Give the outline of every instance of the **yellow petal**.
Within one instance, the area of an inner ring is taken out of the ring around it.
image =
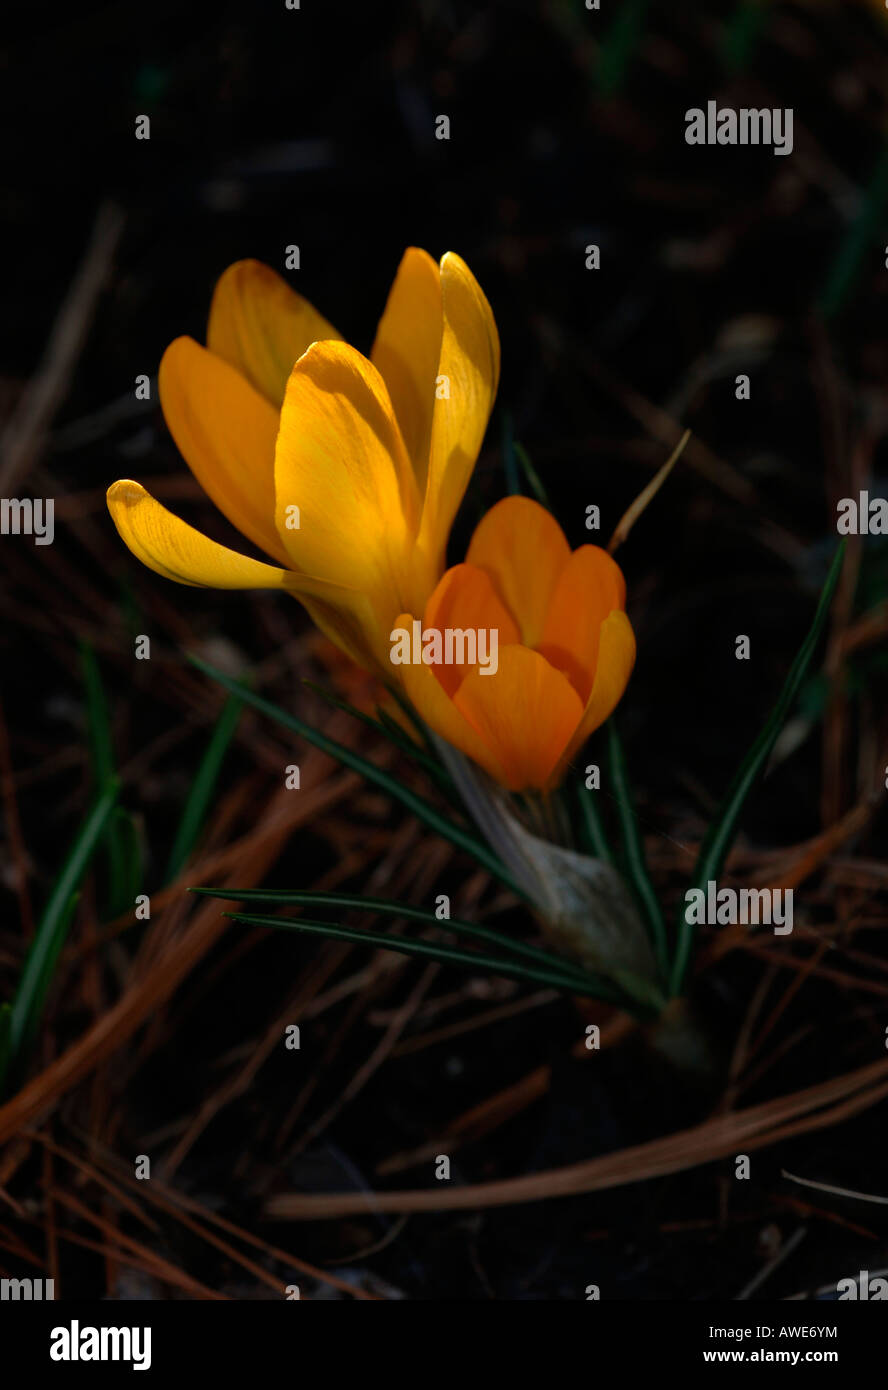
[[[498,596],[488,575],[482,570],[466,563],[449,569],[438,584],[426,607],[423,627],[441,629],[484,629],[496,631],[498,647],[519,642],[520,636],[516,623]],[[453,695],[470,668],[456,665],[443,665],[432,668],[447,692]]]
[[[498,782],[505,785],[506,775],[494,752],[457,708],[429,666],[422,664],[407,664],[390,667],[390,678],[399,681],[409,702],[430,728],[454,747],[474,760]],[[392,630],[399,628],[411,633],[413,618],[410,613],[403,613],[393,622]]]
[[[419,543],[437,569],[443,565],[448,534],[480,451],[497,388],[500,362],[499,338],[491,308],[473,275],[459,256],[447,252],[440,262],[443,326],[432,422],[429,462]]]
[[[273,461],[279,414],[235,369],[186,336],[175,340],[165,352],[159,368],[159,392],[164,415],[177,446],[202,487],[232,524],[265,552],[286,564],[286,553],[274,524]]]
[[[242,260],[229,267],[217,282],[210,311],[206,343],[210,351],[238,370],[277,409],[281,405],[290,371],[297,360],[313,341],[342,338],[331,324],[269,267],[255,260]]]
[[[601,626],[611,611],[625,606],[625,581],[615,561],[600,547],[585,545],[574,552],[562,569],[546,615],[542,639],[537,648],[554,666],[566,673],[584,701],[591,691],[596,672]]]
[[[474,532],[467,555],[468,562],[485,570],[491,577],[499,593],[520,626],[523,644],[535,648],[542,640],[547,612],[559,578],[571,555],[568,543],[558,523],[546,509],[534,501],[520,496],[504,498],[487,512]]]
[[[425,490],[435,392],[443,329],[442,291],[438,266],[425,251],[411,246],[402,258],[379,325],[370,357],[385,381],[416,476],[420,497]]]
[[[330,341],[313,345],[296,364],[288,382],[275,455],[275,522],[293,569],[366,594],[377,614],[376,646],[386,646],[393,617],[407,606],[404,593],[411,559],[417,503],[413,476],[383,380],[369,361],[348,344]],[[288,508],[299,507],[299,529],[288,529]]]
[[[372,639],[376,628],[377,616],[369,600],[362,594],[306,577],[289,574],[287,587],[306,609],[316,627],[363,670],[390,682],[391,674],[387,663]]]
[[[113,520],[126,545],[141,562],[162,576],[183,584],[223,589],[286,588],[288,576],[285,571],[241,555],[209,539],[174,515],[158,502],[139,484],[130,480],[120,480],[111,485],[107,493],[107,503]]]
[[[617,706],[625,690],[635,662],[636,646],[634,634],[628,617],[621,609],[612,611],[601,627],[595,679],[581,719],[552,781],[559,780],[567,765],[594,730],[601,726]]]
[[[363,668],[374,670],[390,680],[390,670],[382,669],[364,634],[373,622],[373,611],[365,596],[334,584],[291,573],[241,555],[211,540],[170,512],[135,481],[121,479],[108,489],[107,498],[110,513],[124,542],[141,562],[162,576],[182,584],[223,589],[284,589],[302,602],[317,627]]]
[[[512,791],[545,787],[583,715],[582,703],[566,677],[537,653],[523,646],[508,646],[499,650],[499,667],[495,675],[485,675],[476,670],[467,676],[454,697],[454,704],[476,731],[492,759],[503,768],[502,781]]]

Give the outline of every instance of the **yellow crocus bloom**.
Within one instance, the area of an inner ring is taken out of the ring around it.
[[[282,588],[301,600],[319,627],[361,665],[391,681],[389,635],[395,615],[411,608],[421,612],[443,569],[448,535],[481,447],[499,379],[499,341],[490,305],[462,258],[448,252],[437,265],[425,251],[410,247],[401,261],[368,359],[344,341],[332,326],[270,268],[249,259],[229,267],[215,288],[205,348],[186,336],[172,342],[158,371],[161,406],[174,440],[201,486],[227,518],[276,564],[249,558],[210,540],[157,503],[136,481],[118,480],[108,491],[109,510],[126,545],[146,566],[179,583],[227,589]]]

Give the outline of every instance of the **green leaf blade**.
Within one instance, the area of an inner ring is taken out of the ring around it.
[[[522,899],[525,895],[505,867],[490,850],[461,827],[449,820],[418,795],[363,757],[260,696],[194,655],[188,657],[192,664],[257,710],[296,733],[343,765],[357,772],[368,781],[380,787],[415,816],[422,823],[471,856]]]
[[[343,926],[339,924],[250,914],[232,913],[224,915],[241,924],[300,932],[394,951],[403,954],[431,959],[446,965],[456,965],[490,972],[521,981],[528,981],[553,987],[569,994],[600,998],[626,1007],[622,994],[606,982],[589,979],[581,981],[575,976],[526,966],[516,961],[498,958],[441,944]]]
[[[193,850],[202,829],[224,759],[236,731],[243,705],[239,697],[232,695],[226,702],[217,720],[191,787],[176,833],[168,862],[164,881],[168,883],[178,877]]]
[[[667,971],[667,953],[665,919],[648,873],[642,840],[633,803],[622,743],[614,719],[610,718],[606,724],[610,774],[620,822],[626,865],[632,887],[642,909],[658,964],[665,978]]]
[[[571,962],[515,937],[480,924],[456,918],[439,918],[431,910],[400,902],[354,894],[308,890],[253,889],[249,890],[195,888],[190,891],[206,896],[246,903],[272,903],[291,906],[317,906],[353,909],[416,921],[439,929],[482,941],[510,954],[525,958],[565,976],[574,976],[583,985],[589,985],[590,974]]]
[[[691,886],[699,889],[718,877],[737,832],[739,819],[750,791],[766,764],[781,729],[797,696],[817,647],[840,576],[846,546],[844,540],[838,546],[822,590],[812,624],[793,663],[774,708],[739,769],[701,846]],[[679,913],[678,933],[671,980],[671,991],[674,996],[681,991],[693,948],[696,927],[686,920],[686,907],[684,902]]]
[[[116,804],[118,785],[115,780],[108,786],[90,811],[75,840],[56,880],[25,959],[9,1016],[7,1050],[9,1066],[20,1068],[27,1042],[34,1034],[58,958],[65,941],[75,905],[78,886],[104,834]]]

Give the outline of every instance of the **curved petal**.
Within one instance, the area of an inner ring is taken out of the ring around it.
[[[496,631],[498,648],[521,642],[517,624],[495,591],[492,581],[484,571],[467,563],[450,568],[440,580],[426,607],[423,625],[428,628]],[[432,668],[448,694],[453,695],[468,672],[467,666],[443,665]]]
[[[479,453],[497,389],[500,364],[499,338],[491,308],[470,270],[460,257],[449,251],[440,262],[443,326],[432,420],[428,469],[419,542],[437,567],[442,567],[448,535]]]
[[[582,703],[566,677],[537,653],[523,646],[507,646],[499,651],[499,668],[494,676],[475,671],[466,677],[456,694],[453,703],[475,730],[494,760],[502,766],[504,785],[511,791],[545,787],[583,715]]]
[[[371,602],[365,595],[304,576],[290,574],[288,578],[287,588],[305,607],[316,627],[364,671],[375,674],[384,681],[391,679],[384,651],[374,644],[373,637],[378,626],[378,617]]]
[[[366,596],[336,585],[273,567],[238,553],[207,538],[156,501],[139,483],[127,479],[113,483],[106,494],[109,510],[118,531],[128,548],[143,564],[164,577],[185,585],[229,589],[284,589],[302,602],[317,627],[362,668],[374,670],[388,679],[391,673],[383,668],[364,635],[372,628],[374,616]]]
[[[188,337],[179,337],[167,349],[160,364],[158,380],[162,411],[177,446],[203,489],[233,525],[268,554],[286,563],[286,553],[274,524],[273,461],[279,414],[236,370]]]
[[[406,664],[391,667],[389,677],[399,681],[409,701],[420,716],[433,731],[476,762],[492,777],[501,784],[506,784],[506,773],[493,752],[477,731],[462,715],[429,666],[422,664]],[[392,626],[410,631],[413,618],[410,613],[402,613]]]
[[[371,352],[371,359],[385,381],[416,477],[420,497],[425,493],[436,381],[440,356],[443,327],[442,291],[438,266],[427,252],[411,246],[404,254],[392,285]]]
[[[210,309],[207,336],[208,349],[239,371],[256,390],[278,409],[282,403],[289,374],[296,361],[313,342],[328,339],[340,340],[341,336],[331,324],[269,267],[255,260],[246,259],[230,265],[217,282]]]
[[[635,662],[636,644],[631,624],[624,611],[617,609],[610,613],[601,627],[597,666],[594,682],[580,721],[568,746],[554,780],[559,779],[570,760],[591,734],[608,719],[624,694]]]
[[[609,554],[600,547],[585,545],[575,551],[561,571],[546,614],[542,639],[537,648],[555,666],[566,673],[584,702],[591,691],[596,673],[601,625],[610,612],[625,607],[625,582],[621,571]]]
[[[559,578],[571,555],[569,545],[557,521],[545,508],[533,500],[518,496],[510,496],[497,503],[484,516],[474,532],[467,554],[468,562],[485,570],[493,580],[499,593],[520,626],[523,644],[535,648],[542,639],[547,612]]]
[[[107,503],[113,520],[125,544],[142,563],[162,576],[183,584],[223,589],[286,588],[289,576],[285,571],[241,555],[211,540],[170,512],[147,493],[141,485],[131,480],[120,480],[111,485],[107,493]]]
[[[294,570],[368,595],[378,616],[375,645],[387,639],[393,617],[405,607],[404,594],[413,546],[416,503],[413,476],[383,380],[369,361],[348,344],[330,341],[314,344],[295,365],[288,382],[275,455],[275,523]],[[299,528],[289,529],[292,506],[298,507]]]

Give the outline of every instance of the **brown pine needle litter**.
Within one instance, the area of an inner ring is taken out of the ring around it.
[[[441,564],[463,563],[479,523],[505,500],[576,556],[578,613],[602,576],[627,582],[620,709],[568,757],[561,786],[512,801],[514,836],[561,838],[551,886],[572,891],[571,854],[612,866],[629,888],[603,915],[647,968],[661,914],[668,957],[675,947],[683,896],[740,766],[765,727],[811,624],[838,544],[837,508],[885,494],[888,431],[884,224],[888,200],[888,29],[879,4],[726,3],[701,27],[698,5],[625,4],[617,21],[575,5],[383,7],[344,29],[339,6],[315,6],[310,31],[288,7],[210,7],[134,46],[133,8],[111,0],[98,22],[20,6],[4,67],[11,159],[3,216],[16,270],[4,289],[5,352],[0,384],[0,1061],[30,948],[51,906],[52,937],[0,1103],[0,1275],[53,1279],[58,1300],[223,1302],[313,1300],[577,1300],[600,1267],[603,1298],[643,1303],[834,1297],[840,1276],[888,1267],[884,1143],[888,1095],[888,533],[852,530],[815,649],[713,876],[721,889],[794,894],[793,930],[702,922],[679,986],[656,1022],[631,993],[595,997],[586,974],[480,968],[478,935],[535,953],[553,925],[508,870],[468,852],[476,828],[453,779],[401,726],[373,728],[383,691],[316,630],[288,594],[177,586],[132,558],[105,508],[107,485],[133,477],[186,526],[253,565],[279,562],[234,525],[270,499],[252,471],[238,506],[220,512],[182,460],[162,353],[172,341],[203,341],[215,284],[281,285],[328,311],[345,351],[365,356],[408,238],[421,240],[411,311],[442,296],[441,257],[459,255],[485,291],[502,350],[498,391]],[[796,112],[796,153],[690,147],[680,117],[703,90]],[[449,422],[492,369],[493,338],[456,332],[455,371],[434,376],[439,424]],[[558,685],[566,721],[601,649],[551,601],[552,655],[589,658]],[[428,558],[410,539],[415,504],[406,470],[389,498],[400,564]],[[273,452],[281,418],[272,397],[238,375],[241,390]],[[87,868],[72,886],[62,869],[97,805],[104,816]],[[55,503],[51,544],[10,523],[24,501]],[[388,553],[394,535],[356,524],[338,559]],[[533,599],[547,551],[519,543],[511,560]],[[194,888],[292,895],[263,905],[191,894]],[[438,142],[429,116],[458,94],[451,140]],[[346,750],[345,765],[315,748],[304,727]],[[154,111],[150,143],[131,134],[139,110]],[[433,812],[424,822],[391,792],[394,784]],[[260,353],[256,381],[292,370]],[[527,746],[548,732],[554,704],[527,729]],[[235,704],[206,666],[244,685]],[[425,338],[401,365],[427,370]],[[488,732],[524,705],[522,685]],[[324,515],[350,515],[344,489]],[[343,936],[307,935],[316,917]]]

